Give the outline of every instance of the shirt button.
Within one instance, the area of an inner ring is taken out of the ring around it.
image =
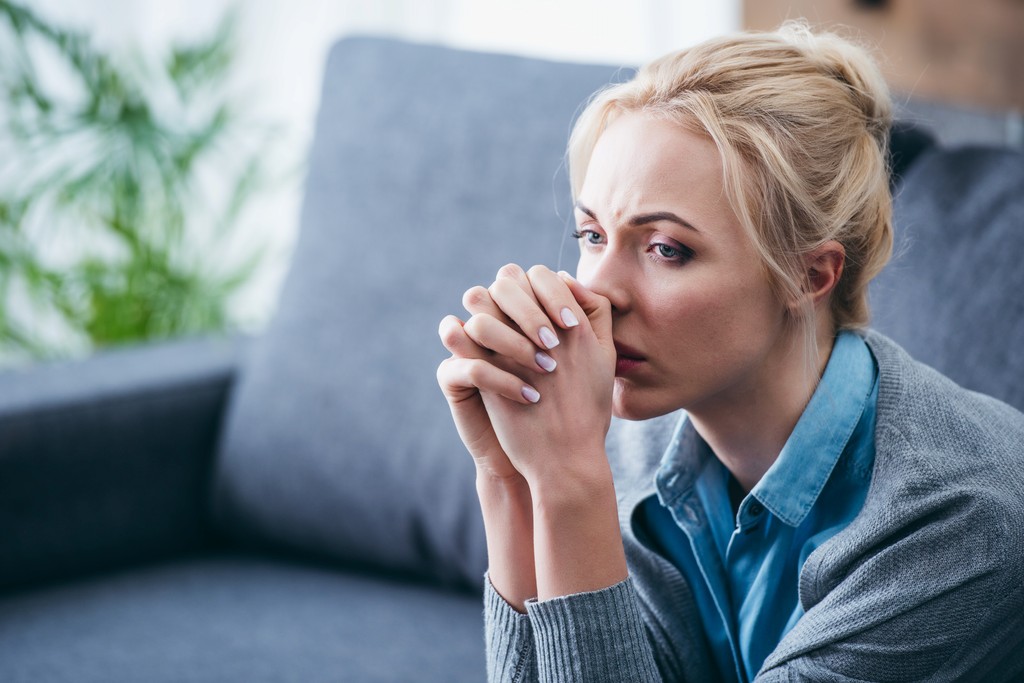
[[[762,505],[758,502],[754,502],[749,506],[748,510],[751,516],[759,516],[764,510]]]

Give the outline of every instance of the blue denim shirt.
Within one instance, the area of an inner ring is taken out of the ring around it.
[[[644,500],[644,525],[654,545],[678,567],[691,587],[723,681],[751,681],[768,655],[803,615],[798,594],[799,573],[809,554],[851,522],[862,507],[870,483],[874,454],[874,432],[878,382],[876,363],[863,339],[852,332],[839,333],[821,381],[775,463],[742,501],[734,518],[728,490],[731,475],[683,416],[655,476],[657,495]]]

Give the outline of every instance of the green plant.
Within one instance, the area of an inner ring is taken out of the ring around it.
[[[266,152],[275,129],[250,120],[229,87],[235,49],[235,15],[229,14],[210,37],[192,44],[172,45],[161,59],[133,51],[122,54],[101,50],[84,34],[59,28],[17,3],[0,0],[0,364],[75,355],[100,347],[196,333],[226,332],[238,327],[230,312],[229,300],[263,265],[266,249],[241,228],[240,218],[256,193],[271,186]],[[243,256],[228,257],[242,243]]]

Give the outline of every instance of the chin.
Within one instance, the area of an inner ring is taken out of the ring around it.
[[[621,380],[616,380],[612,400],[612,414],[617,418],[632,421],[640,421],[662,416],[677,410],[682,406],[672,404],[663,404],[641,390],[633,388],[627,388]]]

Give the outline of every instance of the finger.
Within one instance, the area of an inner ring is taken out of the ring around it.
[[[438,333],[445,348],[455,356],[465,358],[483,358],[487,356],[487,349],[481,348],[464,330],[465,323],[454,315],[447,315],[439,325]]]
[[[511,359],[527,369],[553,372],[557,364],[555,360],[542,351],[537,349],[533,343],[519,332],[487,314],[476,314],[462,328],[464,332],[477,346],[485,348]]]
[[[526,272],[518,264],[510,263],[501,267],[497,273],[496,280],[503,279],[507,279],[512,281],[521,288],[526,295],[536,302],[540,305]]]
[[[510,263],[503,266],[498,270],[496,279],[508,278],[517,284],[523,291],[536,300],[531,283],[527,274],[518,264]]]
[[[520,332],[519,326],[510,320],[491,298],[489,290],[483,287],[473,287],[464,294],[463,305],[471,314],[480,313],[487,313],[504,322],[514,329]],[[529,281],[524,270],[517,263],[507,263],[496,272],[496,280],[509,279],[516,283],[525,293],[536,300]]]
[[[612,325],[611,304],[607,298],[592,291],[586,287],[566,271],[559,271],[558,275],[566,284],[598,337],[604,339],[610,339],[612,335]]]
[[[437,373],[438,382],[449,401],[461,401],[477,392],[486,392],[498,395],[515,402],[523,404],[538,403],[540,395],[535,388],[510,373],[500,369],[483,359],[459,358],[454,357],[443,360],[439,367]]]
[[[572,292],[564,280],[542,264],[530,268],[527,274],[529,281],[539,303],[544,309],[551,320],[556,322],[564,328],[569,329],[578,325],[581,319],[585,319],[586,315],[575,298]]]
[[[463,306],[471,315],[480,314],[487,314],[508,325],[514,324],[504,313],[492,299],[489,290],[485,287],[477,285],[465,291],[462,301]]]
[[[553,330],[554,326],[541,306],[531,294],[527,294],[513,278],[498,278],[488,290],[492,299],[532,342],[542,349],[552,349],[559,344],[558,337]]]

